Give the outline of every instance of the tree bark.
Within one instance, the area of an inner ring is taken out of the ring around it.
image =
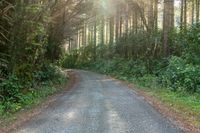
[[[168,56],[170,52],[169,49],[170,42],[169,41],[169,35],[171,30],[173,29],[174,25],[174,0],[164,0],[164,14],[163,18],[164,16],[163,21],[163,41],[164,55],[167,56]]]

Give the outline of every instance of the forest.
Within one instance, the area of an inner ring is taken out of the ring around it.
[[[179,108],[183,106],[188,110],[192,111],[193,115],[200,117],[200,15],[200,0],[0,0],[0,115],[13,113],[36,102],[43,97],[50,95],[56,91],[55,86],[66,82],[66,78],[62,72],[62,69],[81,69],[94,71],[112,76],[119,79],[134,83],[143,88],[149,88],[148,91],[153,91],[154,94],[173,104]]]
[[[199,20],[199,0],[148,0],[150,1],[142,0],[127,0],[114,2],[111,0],[106,2],[101,0],[93,2],[93,11],[88,13],[88,19],[84,20],[74,35],[69,38],[65,45],[68,49],[68,53],[64,60],[63,66],[67,68],[80,68],[93,69],[105,73],[110,74],[130,80],[152,80],[161,85],[173,91],[182,92],[186,92],[190,94],[199,94],[199,90],[200,80],[199,76],[200,72],[199,63],[200,65],[199,36],[200,27]]]

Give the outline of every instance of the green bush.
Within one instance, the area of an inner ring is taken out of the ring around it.
[[[200,66],[187,64],[184,71],[183,70],[184,76],[184,85],[183,83],[185,90],[186,88],[186,91],[193,93],[200,93]]]
[[[62,64],[63,67],[66,68],[72,68],[76,67],[77,59],[78,61],[78,56],[79,56],[77,51],[73,51],[67,54],[66,55]]]
[[[5,98],[4,98],[0,99],[3,101],[8,99],[6,99],[7,98],[10,99],[12,99],[14,101],[18,101],[19,99],[20,90],[22,89],[22,86],[19,81],[16,77],[17,76],[10,76],[9,78],[3,81],[2,82],[0,85],[0,93],[1,97],[7,97]]]
[[[175,56],[169,60],[169,64],[161,77],[162,77],[162,82],[163,80],[164,85],[169,87],[176,91],[186,91],[192,93],[199,92],[200,88],[200,66],[189,64],[187,64],[185,60],[179,57],[175,57]]]
[[[137,78],[141,77],[148,73],[148,71],[145,65],[145,63],[139,60],[136,61],[132,60],[127,60],[120,58],[114,58],[116,59],[111,59],[107,60],[103,59],[100,59],[90,65],[90,69],[92,69],[99,72],[106,74],[110,74],[119,77],[126,77],[127,80],[131,80],[131,79],[136,77]]]
[[[30,105],[37,102],[40,99],[47,96],[47,95],[51,94],[57,90],[52,85],[64,83],[65,79],[63,74],[61,72],[60,68],[55,66],[55,65],[47,63],[44,63],[37,72],[29,72],[27,73],[33,75],[31,79],[32,80],[24,80],[17,78],[19,75],[18,76],[12,75],[8,76],[8,78],[1,81],[0,82],[0,115],[3,115],[5,112],[10,113],[15,112],[19,110],[23,107],[27,105]],[[24,84],[25,81],[33,85],[30,85]],[[19,72],[19,74],[26,74],[26,72],[22,73]],[[26,75],[25,77],[22,78],[26,78]]]
[[[200,48],[199,50],[200,44],[200,32],[199,34],[200,28],[200,23],[196,23],[196,24],[190,26],[186,33],[184,34],[180,34],[182,40],[178,41],[183,44],[182,45],[184,48],[183,52],[181,56],[185,59],[186,59],[187,63],[189,64],[200,65]]]
[[[106,60],[102,59],[98,60],[90,65],[90,68],[101,73],[113,75],[118,77],[121,79],[130,80],[135,79],[144,86],[146,87],[150,87],[151,85],[155,86],[159,84],[166,87],[171,88],[171,90],[176,91],[186,91],[190,93],[199,93],[200,91],[200,66],[196,65],[188,64],[187,63],[183,58],[175,56],[174,56],[169,59],[168,64],[168,66],[165,60],[160,64],[157,64],[156,69],[160,68],[158,69],[160,70],[156,72],[156,75],[149,73],[149,72],[144,61],[140,60],[130,60],[118,59],[118,58],[110,60]]]
[[[183,70],[185,69],[185,65],[186,65],[184,60],[183,59],[179,57],[174,56],[169,60],[169,64],[166,69],[162,74],[161,72],[162,84],[165,86],[170,86],[174,90],[178,90],[181,85],[181,81],[183,81]]]
[[[52,64],[46,63],[44,64],[43,64],[39,72],[38,70],[34,75],[35,80],[36,78],[36,82],[41,83],[47,82],[50,81],[59,81],[63,74],[61,72],[60,68]]]
[[[147,74],[148,74],[148,72],[145,62],[144,62],[141,60],[135,60],[137,61],[132,60],[128,62],[128,69],[129,67],[128,72],[129,74],[127,75],[132,75],[136,77],[137,78],[138,77],[142,77]]]
[[[0,104],[3,105],[3,107],[2,105],[3,110],[11,111],[19,109],[21,105],[19,103],[20,100],[22,95],[21,90],[22,92],[22,86],[19,81],[16,77],[16,76],[11,75],[13,76],[11,76],[7,79],[3,81],[2,82],[0,85]]]
[[[42,66],[41,71],[35,73],[35,79],[33,83],[36,86],[29,86],[29,88],[25,88],[28,87],[22,83],[16,76],[9,76],[9,78],[2,81],[0,85],[0,115],[4,115],[15,112],[21,109],[22,107],[31,105],[38,102],[40,99],[45,97],[55,92],[57,90],[52,86],[59,84],[64,83],[65,79],[63,73],[62,75],[61,70],[53,65],[47,65],[47,64]],[[6,114],[4,113],[7,112]]]

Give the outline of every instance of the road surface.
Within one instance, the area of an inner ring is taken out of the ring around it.
[[[51,106],[46,109],[40,114],[31,120],[14,132],[16,133],[178,133],[181,131],[169,121],[165,118],[139,96],[137,96],[135,92],[127,87],[127,86],[120,83],[118,81],[96,73],[84,71],[77,71],[78,75],[80,76],[80,80],[78,81],[73,89],[62,96],[58,97],[56,101]]]

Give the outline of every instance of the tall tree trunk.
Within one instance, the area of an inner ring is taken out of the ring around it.
[[[102,16],[101,25],[101,31],[100,35],[101,41],[101,45],[105,44],[104,43],[104,39],[105,33],[104,35],[105,31],[105,21],[104,16]]]
[[[196,21],[198,24],[199,20],[199,7],[200,3],[199,0],[196,0]]]
[[[106,28],[105,35],[106,33],[105,38],[105,43],[108,44],[109,42],[109,19],[107,17],[106,22]]]
[[[192,0],[192,17],[191,15],[192,24],[194,24],[194,19],[195,7],[195,0]]]
[[[81,30],[78,30],[78,48],[82,47],[81,46],[81,41],[82,37],[81,34]]]
[[[109,24],[110,30],[109,28],[110,32],[108,33],[110,33],[109,37],[110,39],[109,40],[109,44],[112,45],[113,45],[114,39],[114,17],[112,16],[109,21],[110,21],[110,26]]]
[[[86,32],[87,32],[86,29],[87,31],[86,27],[87,29],[86,24],[84,21],[82,31],[82,46],[86,46],[86,39],[87,41]]]
[[[174,25],[174,0],[164,0],[164,14],[163,18],[164,16],[163,21],[163,39],[164,55],[167,56],[168,56],[170,52],[169,49],[169,35],[171,30],[173,29]]]
[[[181,0],[181,8],[180,21],[180,26],[181,32],[183,29],[183,24],[184,14],[183,16],[184,8],[184,0]]]
[[[158,29],[158,0],[154,0],[154,30],[157,31]]]
[[[125,18],[125,39],[127,40],[128,39],[129,31],[129,23],[128,25],[129,19],[129,7],[127,3],[125,9],[125,15],[126,13]],[[125,58],[128,58],[128,45],[127,43],[124,47],[126,47],[124,49],[126,50],[124,51],[125,53]]]
[[[128,38],[129,30],[129,9],[127,8],[129,8],[128,5],[129,4],[126,4],[125,13],[125,37]]]
[[[117,13],[116,18],[115,22],[116,20],[115,25],[115,41],[117,44],[119,37],[119,19],[120,21],[119,12],[119,6],[117,6]]]
[[[153,31],[154,27],[154,15],[153,12],[154,14],[153,9],[154,0],[148,0],[148,29],[150,33]]]
[[[96,44],[97,38],[96,39],[97,31],[97,23],[96,14],[95,16],[94,29],[94,37],[93,35],[94,39],[93,37],[94,41],[94,45],[93,43],[94,47],[94,62],[96,59],[96,46],[97,42]]]
[[[134,20],[135,33],[136,35],[138,32],[138,12],[136,10],[134,19],[133,22]]]
[[[123,16],[122,15],[123,11],[123,7],[121,5],[120,7],[120,14],[119,12],[120,17],[119,28],[119,37],[122,37],[123,31],[123,26],[122,28],[123,24]]]
[[[184,0],[184,32],[187,28],[187,0]]]

